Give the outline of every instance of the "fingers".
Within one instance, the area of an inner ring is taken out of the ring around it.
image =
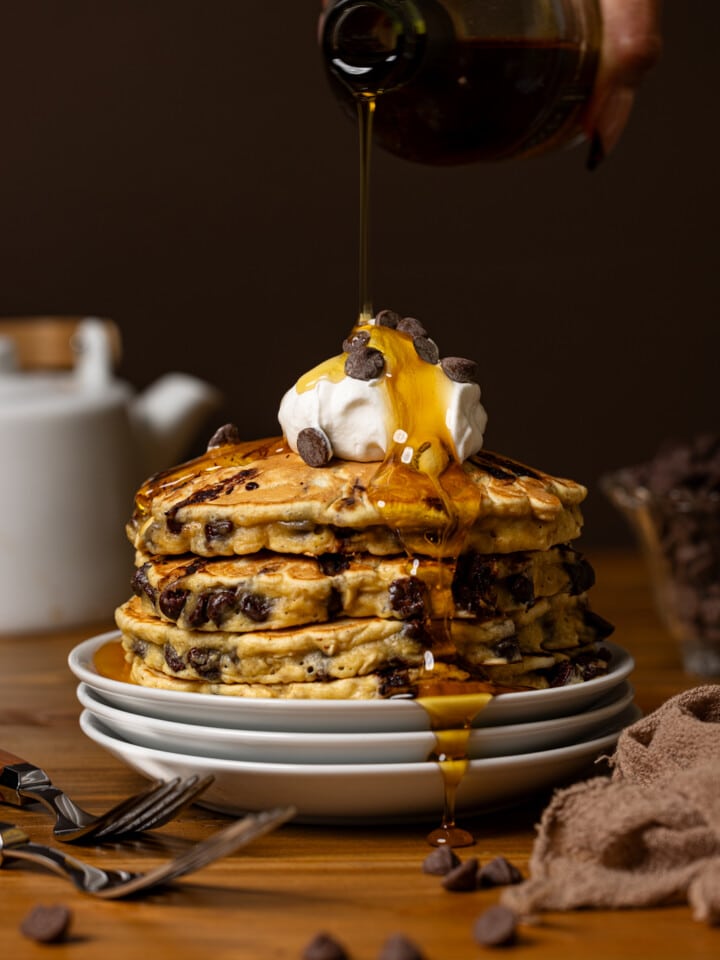
[[[603,40],[600,66],[594,95],[588,112],[588,125],[593,141],[596,162],[603,155],[607,155],[616,145],[631,113],[636,90],[647,72],[656,63],[661,51],[660,18],[661,0],[600,0],[603,23]]]

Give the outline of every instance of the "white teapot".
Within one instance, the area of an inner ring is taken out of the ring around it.
[[[42,631],[111,618],[114,607],[128,596],[133,556],[123,530],[132,510],[134,490],[147,475],[174,464],[211,410],[220,404],[220,393],[213,387],[189,375],[169,373],[137,397],[129,385],[114,378],[107,323],[90,318],[80,322],[75,335],[78,356],[74,369],[68,372],[22,372],[17,369],[12,341],[0,336],[0,633]]]

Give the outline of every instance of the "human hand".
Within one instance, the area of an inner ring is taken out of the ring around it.
[[[603,21],[603,41],[599,71],[594,93],[589,106],[586,123],[591,142],[588,166],[593,169],[616,145],[630,115],[637,89],[646,73],[656,62],[661,52],[660,17],[661,0],[599,0]]]

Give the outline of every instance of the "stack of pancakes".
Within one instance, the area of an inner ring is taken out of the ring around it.
[[[406,490],[385,489],[382,510],[372,492],[378,464],[334,459],[320,469],[308,465],[279,438],[257,443],[238,443],[232,430],[223,429],[204,456],[150,479],[139,492],[128,533],[136,550],[135,595],[115,613],[133,680],[146,686],[250,697],[321,698],[373,698],[415,693],[425,681],[487,682],[499,686],[538,688],[582,681],[605,671],[609,654],[596,644],[613,629],[589,609],[587,593],[594,579],[590,565],[567,543],[580,533],[584,488],[483,450],[454,467],[445,488],[457,507],[453,537],[448,536],[447,511],[439,497],[408,497]]]

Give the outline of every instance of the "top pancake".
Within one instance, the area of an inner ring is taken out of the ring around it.
[[[214,447],[201,457],[149,479],[137,494],[134,516],[128,526],[129,539],[143,553],[173,555],[189,552],[205,557],[243,555],[266,549],[285,553],[315,555],[332,552],[386,555],[406,552],[437,557],[472,549],[483,554],[543,549],[579,536],[582,521],[579,506],[587,493],[584,487],[570,480],[559,479],[483,449],[461,465],[452,463],[441,476],[439,486],[428,476],[403,465],[392,466],[389,476],[382,464],[335,460],[320,468],[310,467],[278,437],[263,441]]]

